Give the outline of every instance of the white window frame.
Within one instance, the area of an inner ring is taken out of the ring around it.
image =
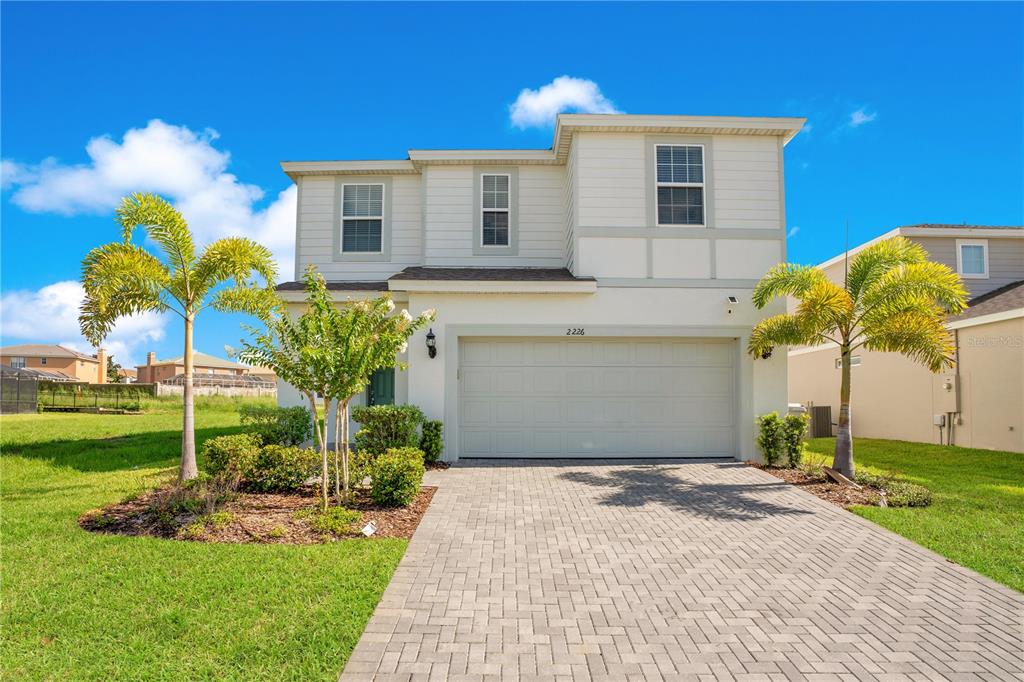
[[[857,367],[861,365],[861,356],[857,355],[851,355],[850,362],[851,368]],[[841,369],[842,365],[842,358],[840,357],[834,359],[834,365],[836,369]]]
[[[989,279],[989,252],[987,239],[956,239],[956,253],[957,271],[963,279]],[[963,270],[962,246],[980,246],[983,250],[983,263],[984,269],[983,273],[965,273]]]
[[[708,201],[707,184],[707,149],[703,143],[674,143],[666,142],[664,143],[655,143],[654,158],[654,177],[655,187],[654,200],[655,222],[657,227],[690,227],[697,228],[707,226],[707,205]],[[659,182],[657,178],[657,155],[659,147],[701,147],[701,165],[703,182],[693,183]],[[659,219],[657,192],[662,187],[702,188],[702,220],[701,224],[687,223],[661,223]]]
[[[17,369],[24,369],[27,365],[27,361],[25,357],[19,356],[12,356],[10,362],[10,367]]]
[[[341,254],[354,255],[358,255],[362,254],[371,255],[382,255],[384,252],[384,215],[386,203],[385,201],[387,189],[386,184],[379,182],[355,182],[351,183],[342,183],[340,200],[341,204],[340,211],[340,241],[339,245]],[[381,225],[381,246],[379,251],[346,251],[344,248],[344,228],[346,220],[379,220]],[[381,189],[381,211],[379,216],[344,216],[344,206],[345,188],[348,186],[372,186],[377,184]]]
[[[47,365],[47,358],[45,357],[41,357],[40,360],[40,364],[43,366]]]
[[[512,197],[512,177],[510,173],[484,172],[480,174],[480,247],[487,249],[509,249],[512,243],[512,217],[511,213]],[[504,244],[484,244],[484,214],[488,212],[504,212],[507,217],[507,242]],[[507,205],[504,209],[498,208],[484,208],[484,177],[505,177],[507,181]]]

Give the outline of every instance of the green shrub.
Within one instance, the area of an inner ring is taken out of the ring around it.
[[[783,422],[776,411],[760,416],[755,420],[760,432],[757,437],[757,443],[763,454],[765,466],[776,466],[781,459],[784,451],[783,434]]]
[[[419,444],[419,448],[423,451],[425,462],[431,463],[439,461],[443,453],[443,423],[439,420],[428,420],[423,422],[422,427],[422,432]]]
[[[923,486],[901,479],[889,476],[860,471],[855,474],[855,481],[862,485],[879,489],[886,492],[886,504],[891,507],[922,507],[929,506],[932,502],[932,492]]]
[[[309,410],[303,406],[287,407],[244,405],[239,408],[240,422],[252,433],[260,435],[263,443],[290,446],[300,445],[310,439],[312,432],[312,424]]]
[[[258,455],[261,444],[261,436],[257,434],[244,433],[240,434],[220,436],[208,440],[203,443],[201,452],[205,462],[205,469],[208,474],[234,476],[240,480],[245,477],[251,469]]]
[[[361,406],[352,409],[352,418],[361,425],[355,436],[355,450],[376,458],[389,449],[395,448],[414,447],[418,446],[417,430],[424,417],[419,408],[411,405],[380,405],[371,407]]]
[[[801,414],[787,414],[782,421],[781,436],[788,466],[792,468],[800,467],[803,459],[805,447],[805,437],[810,418],[807,413]]]
[[[316,451],[292,446],[268,445],[260,449],[252,467],[243,477],[247,486],[253,490],[263,492],[284,492],[298,489],[314,474],[320,457]]]
[[[376,458],[371,466],[371,495],[376,503],[385,506],[407,506],[419,492],[425,471],[422,451],[411,447],[390,449]]]
[[[303,510],[295,514],[295,518],[306,519],[311,528],[321,533],[339,535],[345,535],[352,532],[355,526],[361,519],[361,513],[344,507],[336,506],[323,511],[316,509]]]

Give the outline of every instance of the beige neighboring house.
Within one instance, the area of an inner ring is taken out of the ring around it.
[[[65,380],[102,384],[107,382],[106,368],[107,358],[105,349],[99,349],[96,355],[88,355],[63,346],[51,344],[19,344],[0,348],[0,364],[19,369],[30,369],[53,373],[67,378]]]
[[[147,357],[147,363],[136,367],[138,383],[161,383],[184,373],[184,356],[166,360],[156,360],[155,352],[148,352]],[[253,368],[249,366],[196,351],[194,355],[194,376],[239,376],[249,374]]]
[[[932,260],[948,265],[960,274],[971,295],[968,309],[948,322],[956,343],[957,367],[936,374],[898,354],[855,350],[852,359],[852,423],[855,436],[925,442],[941,442],[968,447],[1024,452],[1024,226],[1000,227],[952,225],[917,225],[898,228],[850,251],[851,257],[870,243],[899,235],[923,245]],[[838,347],[830,345],[789,351],[789,401],[832,406],[833,421],[837,418],[840,377]],[[833,280],[841,282],[845,271],[843,254],[820,265]]]

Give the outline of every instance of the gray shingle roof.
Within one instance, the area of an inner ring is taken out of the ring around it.
[[[576,277],[567,268],[515,267],[474,267],[454,268],[415,266],[409,267],[391,277],[390,281],[400,280],[491,281],[511,281],[515,282],[534,281],[548,282],[563,281],[594,281],[593,277]]]
[[[969,302],[967,310],[950,320],[957,321],[1018,309],[1024,308],[1024,279],[999,288],[976,297]]]

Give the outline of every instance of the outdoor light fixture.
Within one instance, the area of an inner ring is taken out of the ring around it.
[[[732,310],[734,306],[738,305],[738,301],[737,297],[731,295],[726,297],[726,305],[727,311],[730,315],[733,311]]]
[[[431,327],[426,335],[426,344],[428,352],[428,356],[431,358],[435,358],[437,353],[436,346],[436,337]]]
[[[766,360],[772,357],[773,349],[774,348],[770,348],[761,353],[761,358]]]

